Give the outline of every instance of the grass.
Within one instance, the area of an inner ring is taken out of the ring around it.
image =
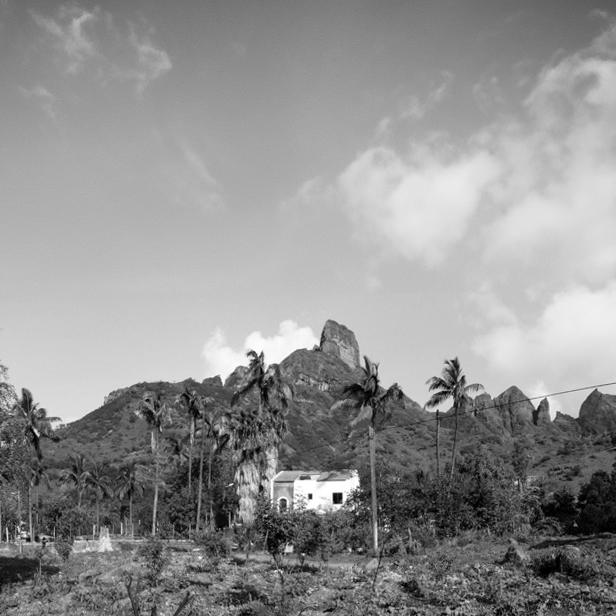
[[[401,555],[384,559],[377,571],[367,566],[369,558],[343,556],[327,566],[314,561],[302,567],[290,557],[279,571],[263,554],[256,554],[247,565],[235,554],[228,558],[209,558],[201,551],[165,549],[165,564],[156,583],[148,582],[143,557],[128,545],[112,553],[76,553],[64,565],[49,551],[43,558],[42,574],[38,575],[38,560],[28,555],[8,555],[0,557],[0,613],[4,616],[123,616],[133,613],[127,585],[130,578],[133,598],[139,600],[141,614],[149,614],[155,605],[159,616],[173,616],[182,602],[187,601],[181,616],[314,616],[328,612],[348,616],[434,616],[444,614],[463,616],[531,616],[566,616],[616,613],[615,560],[616,537],[606,535],[578,540],[533,537],[519,544],[529,555],[528,566],[503,563],[509,543],[505,540],[469,533],[457,539],[438,542],[435,547],[417,555]]]

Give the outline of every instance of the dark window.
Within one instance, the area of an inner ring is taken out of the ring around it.
[[[311,500],[313,499],[313,495],[312,493],[308,493],[307,498],[309,499],[307,500]]]
[[[279,511],[281,512],[285,512],[287,511],[288,503],[287,499],[285,498],[280,498],[279,501]]]
[[[332,496],[332,503],[336,505],[343,504],[343,493],[333,493]]]

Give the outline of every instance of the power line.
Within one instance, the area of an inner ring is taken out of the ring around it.
[[[533,397],[525,397],[518,400],[509,401],[506,406],[520,402],[530,401],[547,398],[605,387],[616,385],[616,381],[605,383],[592,385],[566,390],[556,392]],[[332,446],[332,445],[353,440],[359,440],[365,438],[365,434],[355,435],[346,438],[332,441],[320,445],[293,452],[296,454],[300,454]],[[437,421],[436,416],[422,420],[400,424],[385,426],[380,429],[380,433],[388,430],[404,428],[411,428],[418,425],[422,425]],[[472,408],[472,409],[459,412],[457,416],[466,415],[473,413],[475,416],[479,413],[489,410],[503,408],[505,404],[494,404],[478,409]],[[440,422],[444,418],[439,418]]]

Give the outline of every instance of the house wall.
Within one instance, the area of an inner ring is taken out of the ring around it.
[[[281,498],[286,498],[288,503],[289,509],[293,508],[294,498],[294,486],[293,482],[285,482],[281,483],[273,483],[272,500],[273,504],[277,506]]]

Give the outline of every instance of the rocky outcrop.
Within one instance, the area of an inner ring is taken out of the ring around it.
[[[553,424],[557,427],[563,432],[571,436],[580,436],[581,430],[577,420],[569,415],[564,414],[558,411],[554,420]]]
[[[494,404],[499,415],[503,423],[503,427],[512,435],[517,434],[533,424],[533,414],[535,411],[534,407],[526,395],[517,386],[512,386],[498,396],[494,400]]]
[[[232,373],[228,376],[224,382],[224,387],[233,390],[239,386],[242,381],[248,370],[248,366],[243,366],[239,365],[241,366],[236,367]]]
[[[601,393],[596,388],[586,399],[582,404],[579,414],[578,423],[583,434],[599,434],[605,432],[616,430],[616,396]]]
[[[549,401],[545,397],[540,403],[536,410],[533,413],[533,423],[537,426],[543,426],[550,425],[551,421],[549,409]]]
[[[340,358],[343,361],[352,369],[358,368],[360,359],[359,347],[354,333],[344,325],[341,325],[332,320],[328,320],[325,324],[322,333],[319,347],[320,351],[329,355]]]

